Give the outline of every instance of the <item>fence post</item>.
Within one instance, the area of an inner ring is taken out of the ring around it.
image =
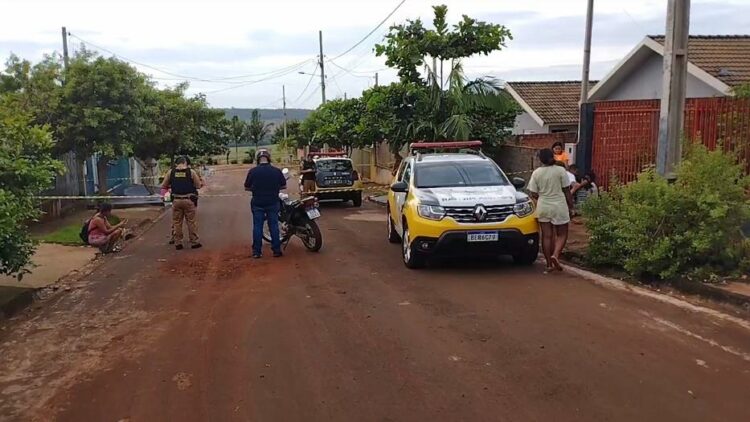
[[[576,150],[576,164],[580,171],[584,174],[592,169],[593,136],[595,103],[582,103],[580,110],[580,133]]]

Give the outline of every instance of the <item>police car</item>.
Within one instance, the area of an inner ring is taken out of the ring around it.
[[[315,196],[322,200],[335,200],[352,201],[354,206],[359,207],[362,205],[362,196],[363,186],[358,173],[354,168],[352,160],[346,156],[345,152],[329,152],[325,153],[317,153],[316,158],[314,160],[316,167],[316,185]]]
[[[393,181],[388,197],[388,240],[393,243],[401,243],[403,260],[407,268],[419,268],[424,266],[429,258],[449,256],[488,256],[511,255],[518,264],[531,265],[538,256],[539,233],[533,205],[528,196],[520,191],[526,182],[519,178],[509,180],[495,162],[482,154],[480,141],[464,142],[418,143],[410,145],[411,155],[404,159]]]

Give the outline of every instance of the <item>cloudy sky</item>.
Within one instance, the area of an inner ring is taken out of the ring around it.
[[[35,62],[45,54],[61,50],[61,26],[65,25],[71,34],[69,47],[74,51],[83,45],[107,55],[116,54],[152,76],[159,84],[168,85],[189,78],[192,93],[205,92],[211,104],[218,107],[281,107],[282,85],[286,87],[287,107],[315,108],[320,102],[319,80],[300,73],[317,73],[318,29],[324,32],[324,56],[333,61],[326,63],[327,97],[357,96],[374,82],[374,73],[378,71],[381,84],[396,80],[396,72],[385,68],[384,59],[375,57],[372,48],[386,33],[389,25],[416,18],[431,22],[433,4],[447,3],[452,23],[463,14],[509,27],[515,37],[503,51],[467,60],[464,67],[470,76],[492,76],[505,80],[558,80],[579,79],[586,0],[406,0],[387,21],[359,46],[343,56],[337,57],[360,41],[398,6],[401,0],[277,0],[270,1],[184,0],[105,0],[75,1],[2,0],[2,22],[0,26],[0,57],[4,60],[11,51]],[[647,34],[663,34],[667,0],[596,0],[592,57],[592,78],[600,78],[625,54]],[[691,34],[750,34],[750,0],[692,0]]]

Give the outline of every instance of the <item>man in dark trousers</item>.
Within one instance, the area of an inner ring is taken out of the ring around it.
[[[314,161],[311,155],[307,155],[302,163],[302,170],[301,170],[303,185],[303,193],[308,194],[313,194],[316,189],[316,166]]]
[[[193,170],[189,168],[187,158],[183,156],[176,158],[176,167],[165,177],[162,185],[162,189],[171,189],[173,221],[173,233],[177,251],[183,249],[183,220],[187,222],[190,243],[192,248],[195,249],[202,247],[197,234],[196,211],[197,195],[198,191],[202,186],[202,181],[199,175]]]
[[[267,218],[272,242],[273,257],[282,257],[279,227],[279,218],[280,205],[279,194],[281,190],[286,189],[286,180],[281,170],[271,165],[271,154],[266,150],[261,150],[258,154],[256,159],[257,165],[248,172],[245,183],[245,189],[252,192],[251,206],[253,217],[253,258],[262,258],[263,226],[264,222]]]

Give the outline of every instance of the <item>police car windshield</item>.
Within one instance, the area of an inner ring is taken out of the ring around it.
[[[316,167],[318,171],[327,172],[327,171],[334,172],[344,172],[352,170],[352,165],[350,160],[342,159],[327,159],[325,160],[318,160],[316,163]]]
[[[495,165],[487,162],[436,162],[434,163],[421,163],[416,166],[415,179],[415,185],[419,188],[456,187],[509,185],[508,181]]]

